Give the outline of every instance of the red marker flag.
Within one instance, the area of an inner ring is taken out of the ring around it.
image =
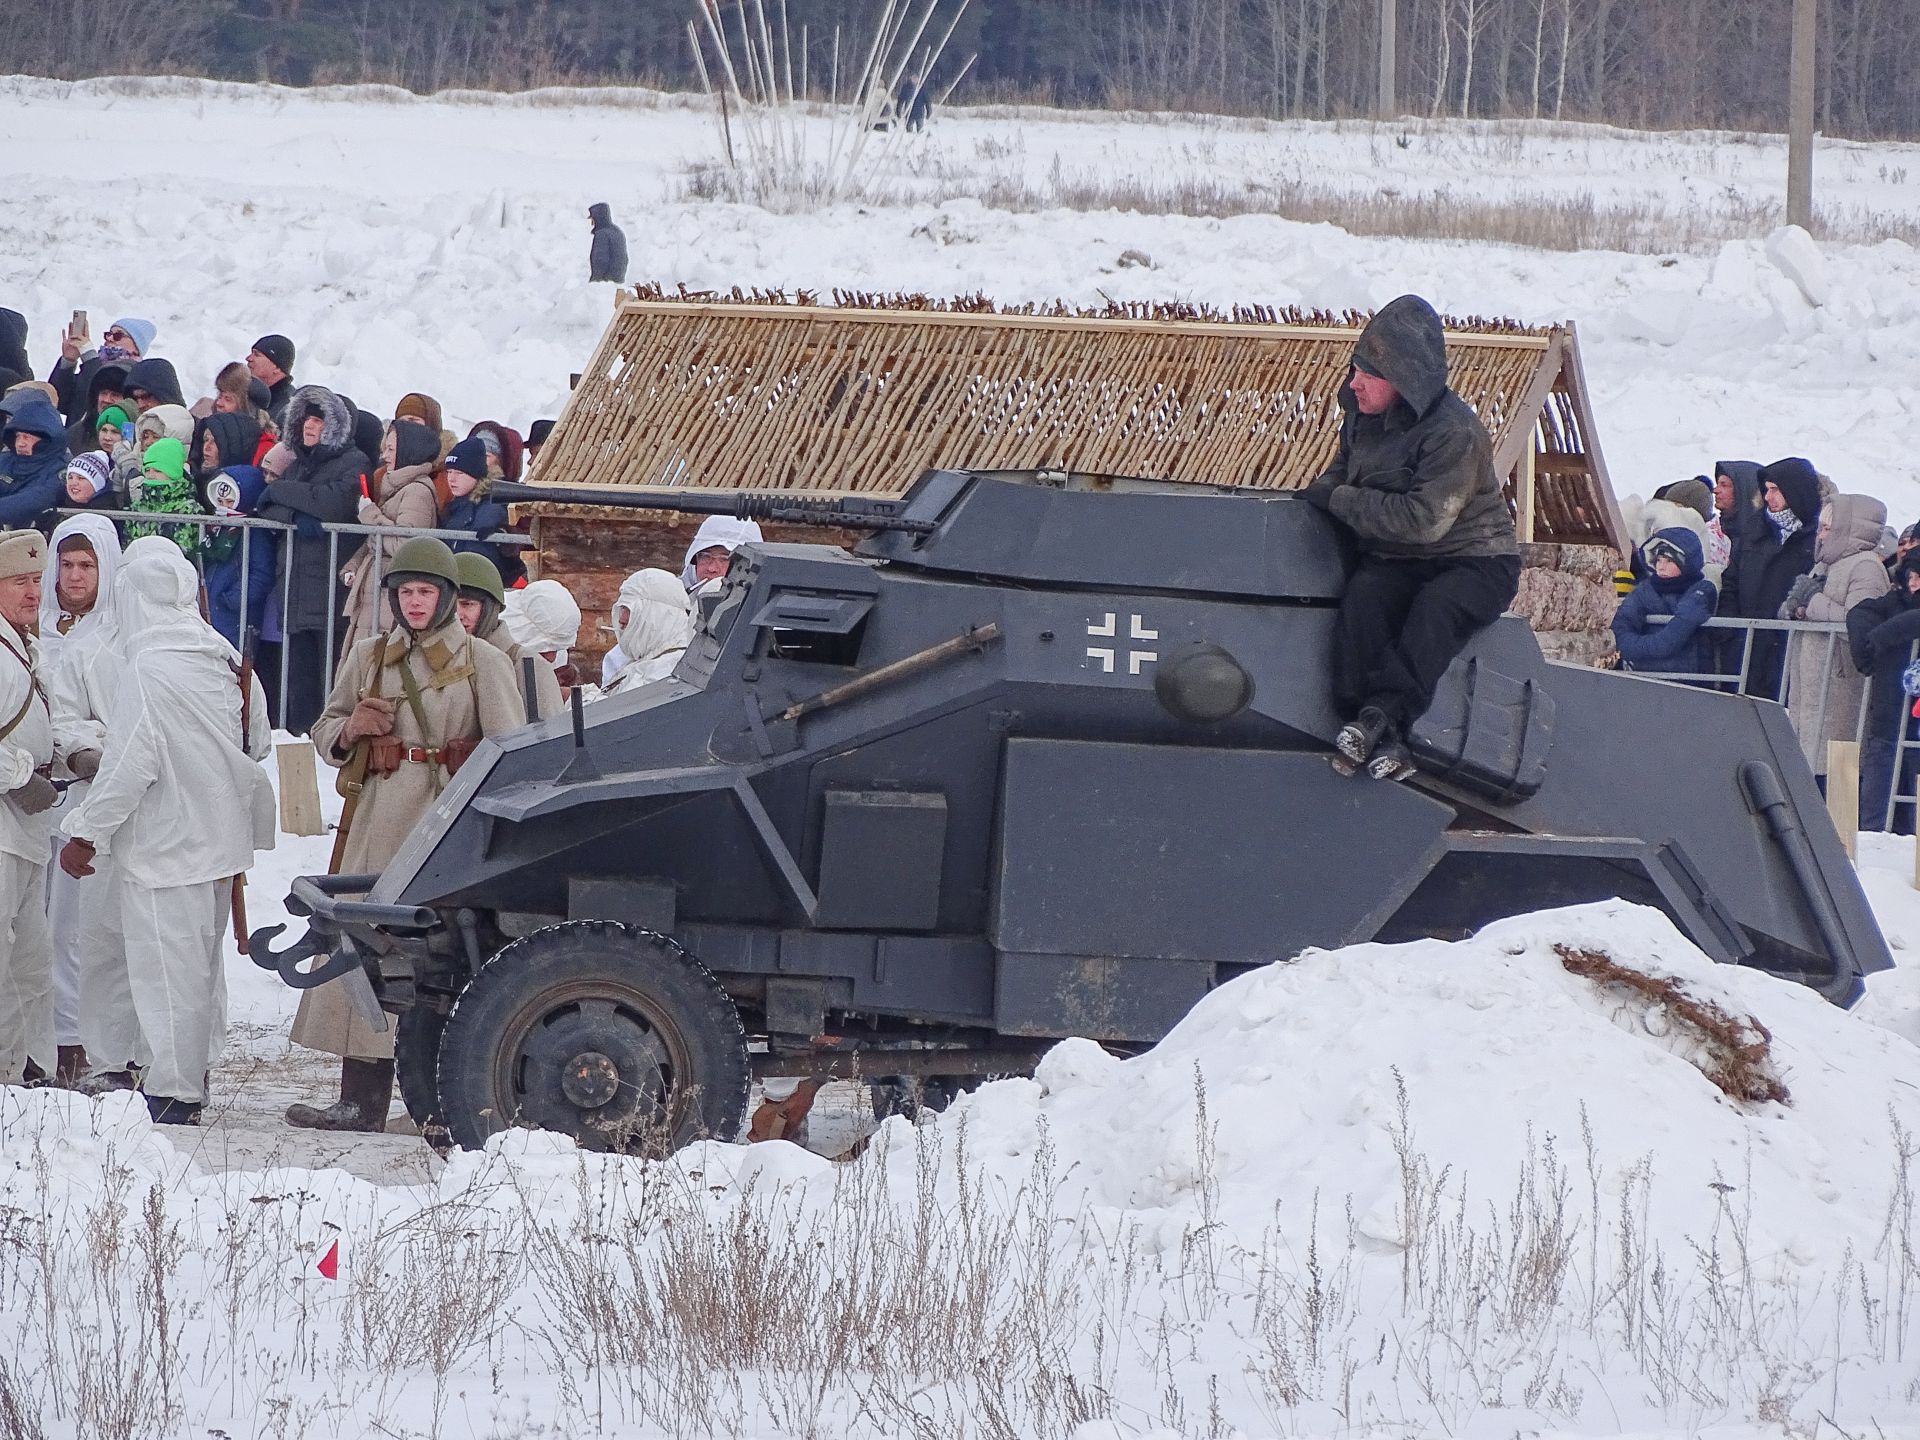
[[[338,1251],[339,1243],[337,1239],[330,1246],[328,1250],[317,1263],[317,1268],[320,1274],[326,1279],[333,1280],[337,1278],[338,1270]]]

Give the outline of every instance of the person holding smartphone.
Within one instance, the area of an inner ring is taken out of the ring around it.
[[[94,349],[86,310],[75,310],[62,340],[60,355],[47,379],[59,395],[59,408],[69,425],[85,415],[95,374],[103,366],[117,366],[124,371],[149,354],[157,332],[153,321],[129,316],[116,319],[101,333],[99,347]]]

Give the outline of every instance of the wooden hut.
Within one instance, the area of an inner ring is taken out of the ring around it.
[[[837,296],[832,306],[802,296],[661,294],[624,295],[529,477],[530,483],[791,491],[815,496],[899,494],[927,467],[1045,468],[1269,489],[1301,487],[1324,469],[1337,447],[1338,390],[1365,317],[1244,309],[1226,316],[1182,306],[1120,307],[1100,312],[997,308],[978,298],[937,304],[920,297]],[[1521,538],[1539,545],[1622,548],[1624,525],[1600,454],[1574,327],[1448,320],[1449,380],[1488,426]],[[538,573],[566,581],[587,615],[578,649],[597,656],[611,642],[603,624],[623,576],[646,564],[677,571],[697,520],[658,512],[583,511],[529,504]],[[796,538],[800,532],[773,526],[768,538]]]

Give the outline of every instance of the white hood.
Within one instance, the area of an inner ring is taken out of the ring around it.
[[[54,530],[48,549],[39,614],[39,646],[43,666],[50,664],[63,644],[96,632],[113,630],[115,579],[123,558],[119,538],[112,523],[97,515],[84,514],[63,520]],[[96,601],[91,611],[77,620],[66,636],[59,634],[58,623],[62,612],[57,595],[59,545],[63,540],[76,535],[86,538],[97,560],[99,579]]]
[[[759,523],[728,516],[717,515],[706,517],[684,554],[681,578],[684,589],[691,590],[696,584],[693,567],[694,557],[703,550],[717,546],[725,548],[730,555],[742,544],[761,541],[763,537]]]
[[[503,619],[512,638],[524,650],[542,653],[560,651],[559,663],[565,663],[565,654],[577,641],[582,616],[579,606],[565,586],[554,580],[540,580],[508,593]]]
[[[132,542],[124,553],[114,594],[115,645],[126,658],[159,650],[200,652],[237,664],[239,654],[201,615],[199,609],[199,576],[175,542],[163,536],[146,536]]]
[[[687,591],[670,573],[659,569],[644,569],[629,576],[622,586],[613,613],[619,647],[629,662],[647,660],[686,649],[694,632],[694,620]]]

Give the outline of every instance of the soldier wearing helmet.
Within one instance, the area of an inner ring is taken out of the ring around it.
[[[389,631],[357,641],[339,668],[326,708],[310,731],[320,757],[341,770],[340,790],[348,799],[331,870],[335,873],[372,873],[381,870],[482,738],[510,731],[526,722],[511,664],[495,646],[473,641],[456,616],[461,576],[452,553],[441,540],[417,536],[398,548],[383,582],[398,623]],[[297,1103],[286,1116],[296,1126],[336,1130],[385,1130],[394,1077],[392,1032],[374,1030],[356,1017],[338,983],[305,992],[292,1032],[294,1043],[343,1057],[341,1099],[325,1109]]]
[[[547,719],[561,709],[564,701],[552,665],[536,652],[527,651],[515,641],[503,621],[506,597],[499,571],[486,556],[465,551],[455,556],[458,579],[457,615],[466,633],[499,649],[512,664],[516,685],[524,686],[524,657],[534,661],[535,713],[538,719]]]

